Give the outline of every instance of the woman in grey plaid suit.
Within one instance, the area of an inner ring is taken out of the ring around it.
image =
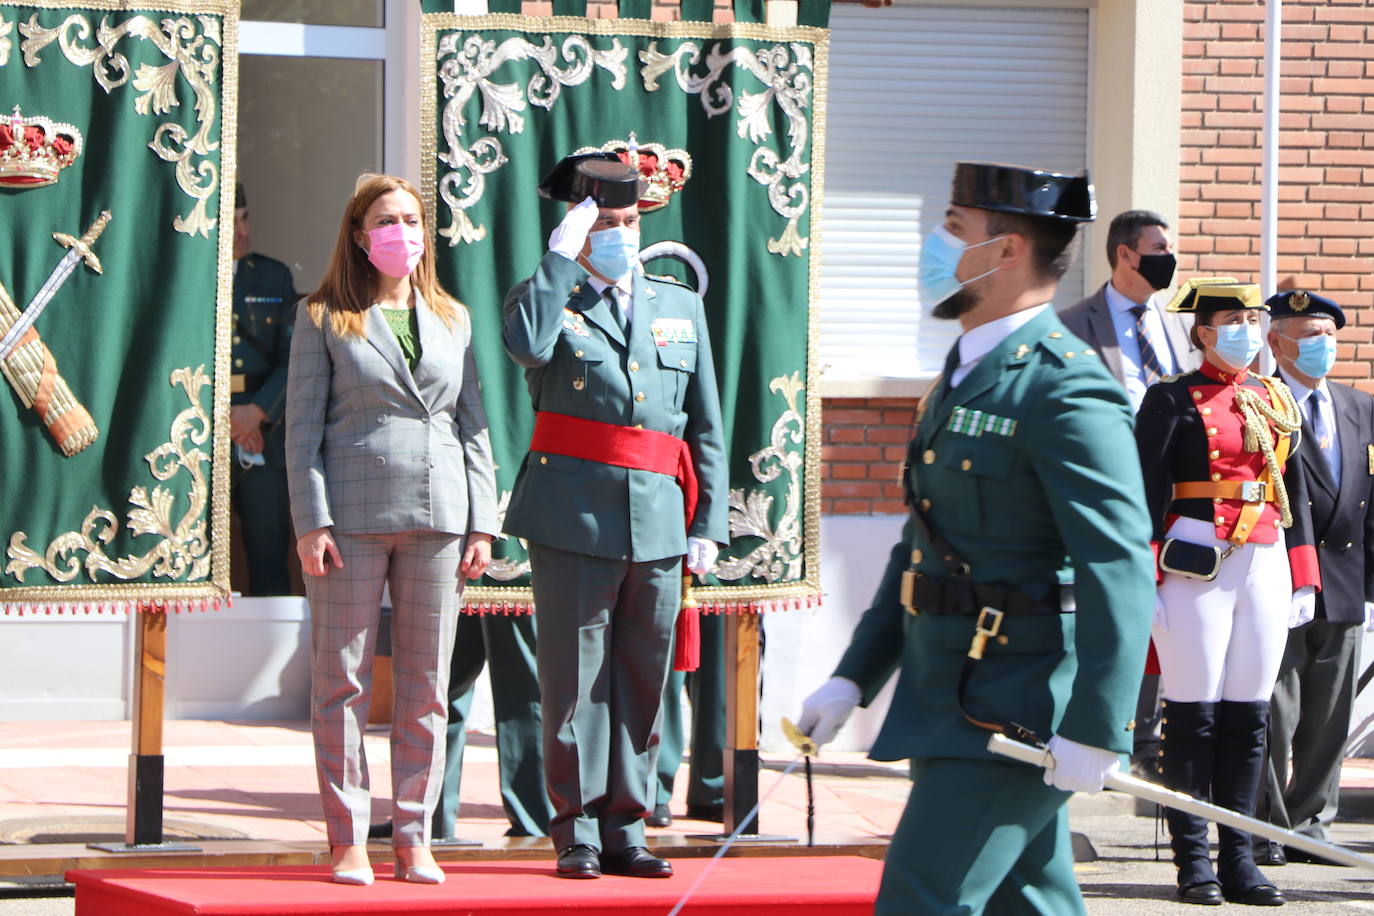
[[[437,283],[430,237],[418,191],[401,178],[365,174],[347,204],[331,262],[320,288],[298,307],[289,371],[286,420],[288,478],[293,519],[312,613],[312,728],[335,881],[369,884],[374,878],[365,849],[370,810],[368,770],[362,743],[370,699],[371,673],[383,587],[389,584],[392,601],[394,701],[391,748],[396,876],[434,884],[444,880],[428,848],[431,817],[441,788],[447,681],[463,582],[481,575],[489,562],[491,537],[499,531],[492,457],[473,355],[469,314]]]

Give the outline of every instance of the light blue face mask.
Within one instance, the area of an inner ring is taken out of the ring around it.
[[[932,308],[952,296],[970,283],[996,272],[996,267],[966,281],[959,281],[956,276],[958,266],[965,251],[999,240],[1001,235],[973,245],[968,245],[940,225],[923,241],[919,255],[918,280],[923,300]]]
[[[1228,324],[1215,327],[1217,338],[1214,350],[1229,366],[1238,371],[1249,366],[1259,353],[1262,346],[1262,338],[1260,326],[1256,324]]]
[[[586,257],[592,267],[605,278],[615,281],[624,276],[638,260],[640,239],[639,231],[620,226],[590,233],[591,253]]]
[[[1337,343],[1334,336],[1325,334],[1298,339],[1282,335],[1285,339],[1298,343],[1299,355],[1293,363],[1297,371],[1311,378],[1323,378],[1334,365],[1337,354]]]

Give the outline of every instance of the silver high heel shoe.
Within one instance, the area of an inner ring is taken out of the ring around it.
[[[417,865],[405,866],[398,859],[394,865],[394,877],[399,880],[404,880],[411,883],[430,884],[435,885],[443,883],[446,878],[445,873],[437,867]]]
[[[332,871],[333,882],[348,885],[367,886],[373,884],[375,875],[373,870],[370,866],[365,868],[349,869],[336,869]]]

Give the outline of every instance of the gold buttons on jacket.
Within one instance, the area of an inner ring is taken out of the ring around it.
[[[1210,416],[1212,409],[1209,407],[1204,407],[1200,409],[1200,414],[1203,416]],[[1198,397],[1200,397],[1200,394],[1196,393],[1194,394]]]
[[[1219,481],[1223,478],[1219,472],[1213,472],[1211,475],[1211,480],[1215,482],[1215,481]]]
[[[642,391],[635,394],[634,399],[637,402],[643,402],[646,398],[646,396]]]
[[[540,461],[541,465],[548,465],[548,460],[547,456],[540,456]]]
[[[972,461],[969,459],[964,459],[960,466],[962,470],[967,471],[971,470],[972,466]]]
[[[681,359],[680,362],[680,367],[685,369],[688,365],[687,361],[685,359]]]
[[[1047,336],[1051,339],[1058,339],[1063,336],[1061,332],[1054,331],[1056,332],[1050,332]]]
[[[921,507],[923,511],[929,511],[932,507],[932,502],[927,498],[921,500]]]
[[[582,358],[584,355],[584,351],[580,349],[574,351],[574,356],[577,358]]]
[[[1214,504],[1215,504],[1219,505],[1223,503],[1223,499],[1219,497],[1215,497],[1217,498],[1214,498]]]
[[[1226,520],[1223,516],[1217,516],[1215,519],[1215,524],[1220,526],[1225,524]]]
[[[234,364],[236,368],[242,368],[245,362],[240,358],[234,360]]]
[[[1201,392],[1197,391],[1193,391],[1192,396],[1195,401],[1199,401],[1203,398]]]
[[[629,370],[636,373],[639,369],[639,365],[636,361],[632,361],[629,365]]]
[[[232,342],[235,346],[241,343],[241,338],[238,334],[232,336]]]
[[[1220,458],[1220,450],[1212,450],[1209,454],[1209,458],[1212,460],[1216,460]]]
[[[928,449],[923,452],[922,459],[924,463],[928,465],[933,464],[936,459],[936,451]]]
[[[1218,433],[1218,429],[1215,427],[1209,427],[1207,430],[1207,435],[1210,437],[1215,437]]]

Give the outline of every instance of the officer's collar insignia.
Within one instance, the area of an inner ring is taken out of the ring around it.
[[[1030,353],[1031,349],[1027,344],[1020,344],[1012,356],[1016,359],[1021,359]]]
[[[1310,306],[1310,295],[1305,291],[1300,290],[1293,293],[1290,300],[1290,307],[1296,312],[1303,312]]]

